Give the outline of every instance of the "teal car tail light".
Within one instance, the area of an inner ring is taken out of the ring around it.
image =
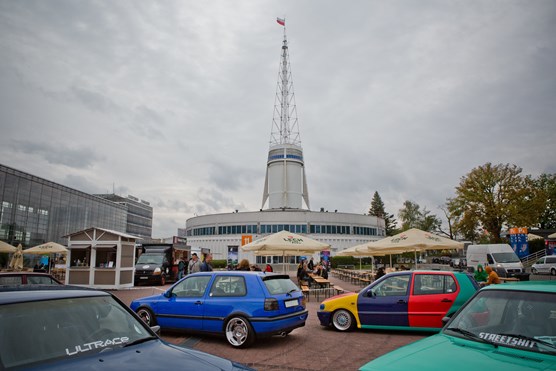
[[[267,311],[272,311],[279,310],[279,306],[278,301],[276,298],[266,298],[264,304],[264,310]]]

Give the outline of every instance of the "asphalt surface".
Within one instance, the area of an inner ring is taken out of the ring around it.
[[[162,332],[161,337],[168,342],[181,346],[195,349],[243,363],[258,370],[290,370],[294,371],[311,370],[356,370],[371,360],[400,347],[431,335],[427,333],[384,331],[356,330],[346,333],[341,333],[332,329],[321,327],[316,314],[320,303],[317,299],[311,296],[307,305],[309,316],[305,327],[297,329],[285,337],[275,337],[258,340],[248,349],[236,349],[229,345],[224,337],[205,335],[181,333]],[[128,305],[135,298],[161,293],[171,285],[163,287],[136,287],[132,289],[112,292]],[[348,291],[359,291],[360,287],[331,276],[330,281]],[[550,276],[531,276],[531,280],[554,279]]]
[[[316,313],[321,302],[312,296],[307,304],[309,316],[305,326],[295,330],[286,337],[275,337],[258,340],[248,349],[236,349],[229,345],[224,337],[184,333],[162,332],[161,337],[170,343],[199,350],[236,361],[250,366],[258,370],[328,370],[332,369],[355,370],[371,360],[390,351],[430,335],[426,333],[357,330],[347,333],[342,333],[321,326]],[[128,305],[133,299],[163,292],[169,285],[162,287],[136,287],[132,289],[112,292]],[[357,291],[362,288],[334,277],[329,277],[330,281],[349,291]]]

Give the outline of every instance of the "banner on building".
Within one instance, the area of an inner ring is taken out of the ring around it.
[[[228,246],[227,265],[231,267],[233,267],[237,265],[238,263],[238,246]]]

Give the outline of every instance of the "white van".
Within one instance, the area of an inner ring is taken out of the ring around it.
[[[547,274],[556,275],[556,255],[551,255],[540,258],[535,264],[533,264],[530,271],[534,274]]]
[[[468,269],[473,272],[479,263],[484,267],[489,266],[495,270],[500,277],[515,277],[521,280],[529,280],[529,273],[525,272],[523,265],[510,245],[506,244],[483,244],[479,245],[469,245],[467,248],[467,252],[466,256]]]

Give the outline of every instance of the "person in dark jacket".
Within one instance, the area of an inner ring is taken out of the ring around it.
[[[213,271],[213,268],[211,263],[212,261],[212,256],[213,255],[209,254],[205,257],[205,260],[202,264],[201,262],[200,271],[206,272],[207,271]]]

